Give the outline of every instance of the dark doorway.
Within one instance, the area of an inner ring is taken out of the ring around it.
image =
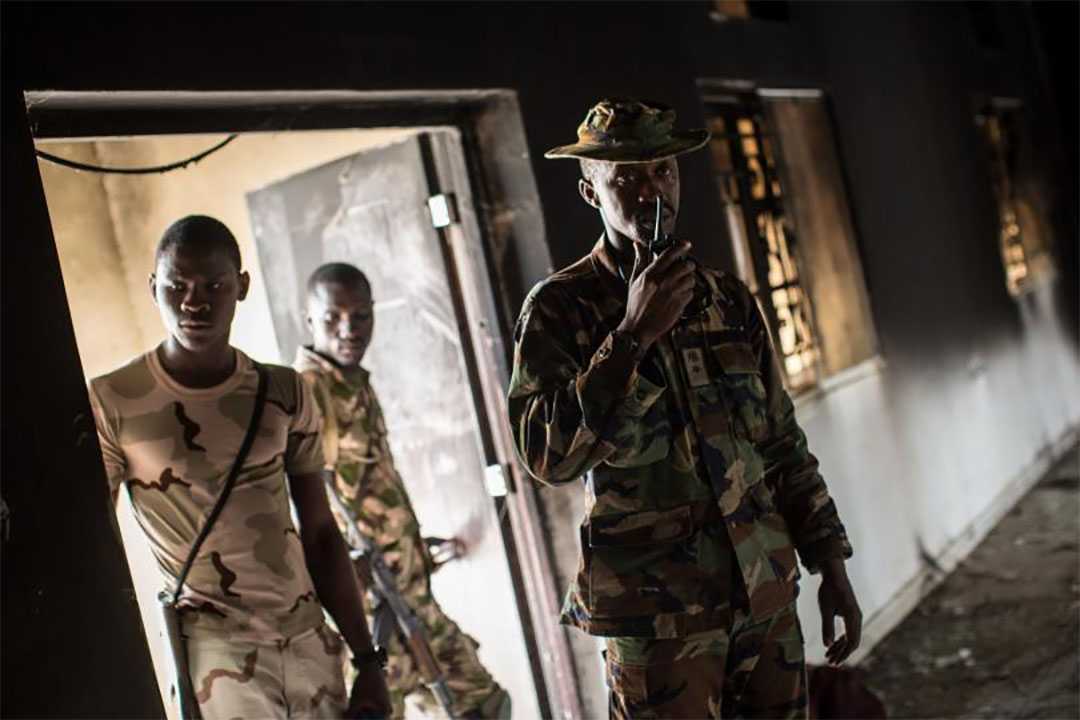
[[[507,378],[508,309],[516,303],[522,281],[550,263],[536,235],[543,234],[527,155],[506,151],[506,145],[524,144],[515,98],[509,92],[465,91],[458,93],[259,93],[164,93],[100,94],[90,93],[28,94],[27,103],[34,133],[39,139],[371,127],[445,127],[453,143],[425,141],[435,153],[411,171],[427,183],[416,185],[418,199],[426,200],[434,177],[459,178],[463,185],[453,188],[465,226],[459,231],[437,231],[432,260],[441,253],[443,287],[433,295],[412,295],[416,309],[433,300],[429,316],[449,328],[443,350],[458,361],[459,390],[471,397],[472,437],[457,438],[452,444],[458,448],[471,444],[473,456],[467,469],[473,500],[455,516],[463,533],[473,532],[486,523],[498,529],[496,545],[485,546],[478,554],[502,553],[504,593],[517,608],[519,671],[524,664],[534,700],[514,697],[516,708],[545,717],[567,717],[580,715],[577,688],[564,630],[555,623],[557,606],[546,546],[537,524],[532,485],[522,482],[506,434],[502,395]],[[519,213],[512,224],[496,219],[507,205],[526,204],[533,210]],[[496,149],[476,140],[482,126],[487,138],[503,145]],[[454,580],[448,572],[446,583],[476,585],[476,579]],[[289,333],[286,326],[275,313],[275,332]],[[434,449],[425,459],[427,469],[438,465]],[[308,271],[307,265],[293,264],[294,276]],[[505,496],[492,498],[487,491],[504,492]],[[259,243],[260,253],[274,244]],[[388,345],[397,336],[388,332]],[[467,576],[468,562],[460,570]]]

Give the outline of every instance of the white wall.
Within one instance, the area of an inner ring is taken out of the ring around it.
[[[51,190],[46,198],[53,225],[55,240],[62,267],[66,293],[84,370],[88,376],[94,376],[114,367],[143,347],[143,339],[136,323],[134,306],[127,288],[120,247],[114,232],[109,210],[109,202],[102,175],[80,173],[42,161],[39,167],[44,186]],[[83,163],[100,164],[101,160],[93,143],[63,146],[63,156]],[[106,314],[112,321],[108,332],[102,332],[98,320]],[[144,294],[138,300],[147,302],[150,295]]]
[[[907,362],[903,373],[883,362],[850,383],[796,403],[798,415],[856,550],[848,568],[866,620],[866,637],[856,659],[862,657],[928,591],[939,576],[928,572],[919,555],[919,544],[946,570],[953,568],[1048,465],[1047,453],[1075,430],[1080,413],[1080,364],[1051,303],[1051,285],[1045,284],[1021,300],[1022,335],[971,348],[967,356],[941,356],[918,366]],[[821,624],[816,605],[817,578],[805,577],[799,604],[811,662],[822,661]]]

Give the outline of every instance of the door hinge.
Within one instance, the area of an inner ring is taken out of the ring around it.
[[[429,197],[427,202],[433,225],[436,228],[444,228],[454,223],[458,222],[459,218],[456,196],[452,193],[441,193],[436,195]]]
[[[504,497],[509,493],[510,489],[505,467],[502,464],[497,463],[486,466],[484,473],[485,486],[492,497]]]

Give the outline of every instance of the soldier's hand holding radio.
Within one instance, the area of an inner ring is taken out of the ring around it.
[[[632,334],[639,344],[639,352],[644,352],[660,337],[669,332],[680,318],[693,297],[695,280],[694,275],[695,265],[692,260],[683,261],[690,248],[690,242],[680,241],[653,258],[646,247],[639,242],[634,242],[635,262],[628,284],[627,306],[624,318],[618,327],[618,331]]]

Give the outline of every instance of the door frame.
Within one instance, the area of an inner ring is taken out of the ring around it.
[[[502,468],[510,492],[494,502],[503,520],[500,525],[542,716],[565,719],[582,717],[582,703],[566,629],[558,624],[559,607],[554,570],[532,483],[516,458],[507,419],[505,392],[510,377],[510,338],[518,307],[528,288],[552,269],[516,92],[504,89],[450,91],[352,91],[348,90],[200,92],[188,91],[31,91],[25,93],[29,125],[33,138],[74,140],[110,137],[181,134],[275,132],[396,127],[422,128],[451,127],[458,129],[483,253],[451,252],[447,266],[475,278],[487,278],[493,291],[487,302],[466,302],[459,307],[466,313],[469,373],[481,386],[473,388],[480,422],[488,465]]]

